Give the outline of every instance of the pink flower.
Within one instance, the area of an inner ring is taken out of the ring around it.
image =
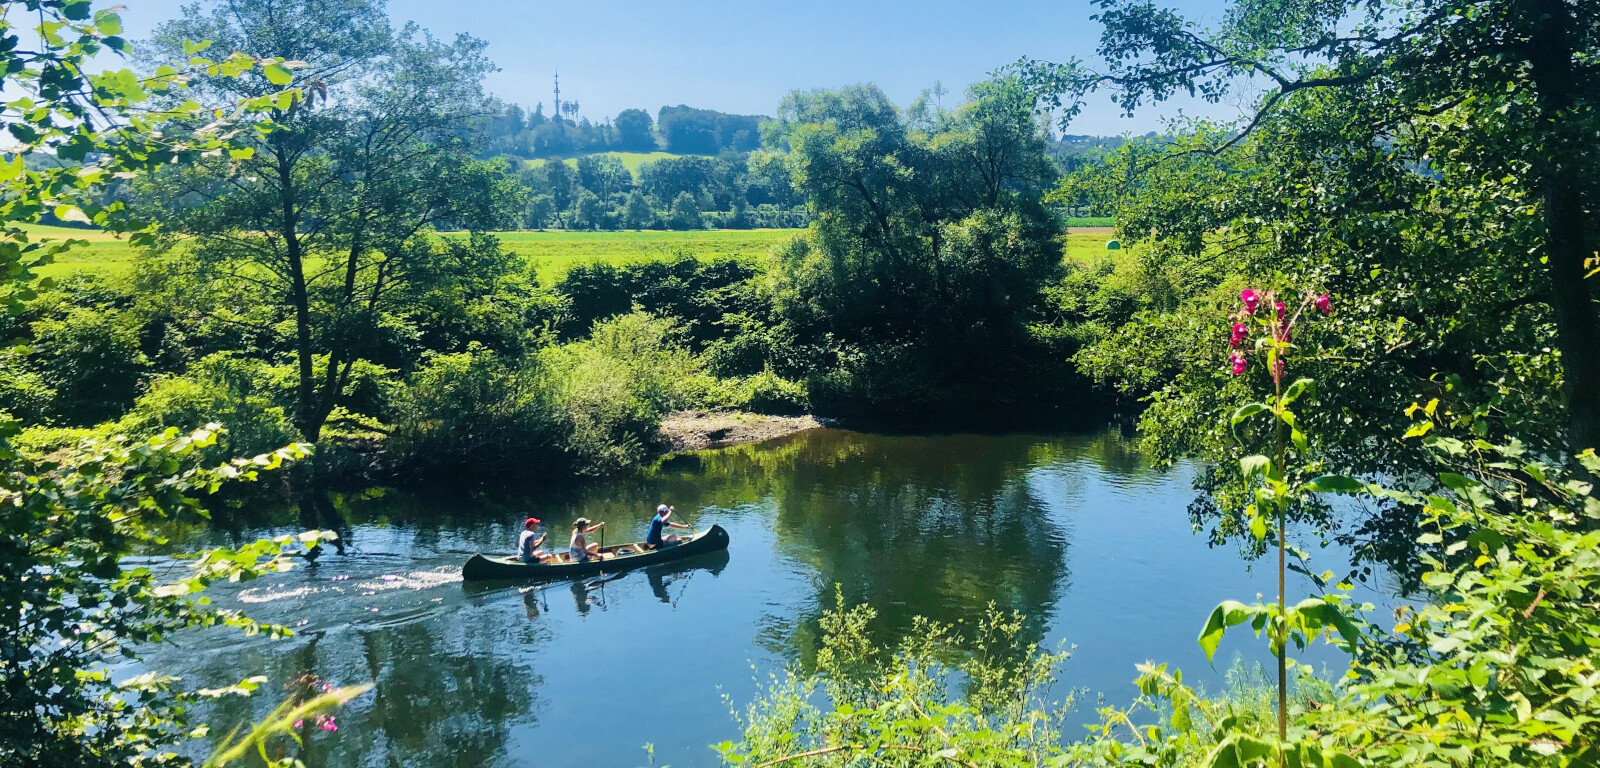
[[[298,729],[302,728],[304,723],[303,719],[297,719],[293,724],[293,728]]]
[[[1286,314],[1286,306],[1284,302],[1280,301],[1275,301],[1273,305],[1277,315],[1277,320],[1281,323],[1285,320]]]
[[[329,732],[333,732],[337,731],[338,727],[332,718],[330,718],[321,725],[321,730]]]
[[[1248,358],[1241,352],[1236,351],[1230,356],[1231,366],[1231,374],[1237,376],[1242,374],[1248,369]]]
[[[1230,347],[1237,348],[1244,341],[1248,334],[1248,328],[1246,324],[1242,323],[1237,323],[1232,326],[1230,342]]]
[[[1247,312],[1252,315],[1256,313],[1260,302],[1260,297],[1258,293],[1251,289],[1245,289],[1240,293],[1240,298],[1244,305]]]
[[[1314,303],[1318,311],[1325,315],[1331,314],[1331,295],[1324,293],[1316,297]]]

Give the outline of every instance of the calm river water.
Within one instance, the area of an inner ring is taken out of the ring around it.
[[[1245,633],[1228,638],[1212,671],[1194,642],[1205,615],[1218,600],[1272,594],[1275,579],[1264,566],[1253,570],[1230,548],[1211,549],[1190,527],[1191,469],[1152,469],[1114,432],[1085,435],[879,435],[824,429],[760,445],[679,456],[638,477],[534,496],[369,493],[334,496],[317,512],[265,514],[191,537],[193,546],[322,527],[343,528],[350,545],[313,566],[212,593],[220,605],[296,629],[293,639],[244,638],[226,629],[197,633],[149,654],[153,665],[198,686],[220,686],[263,673],[271,682],[253,699],[227,701],[207,713],[214,734],[262,716],[278,702],[285,683],[307,672],[338,685],[373,684],[376,688],[337,712],[338,731],[309,735],[302,757],[310,766],[524,766],[583,763],[604,768],[647,765],[646,743],[654,746],[654,762],[686,768],[717,763],[708,745],[738,736],[729,708],[743,709],[770,675],[810,661],[817,645],[817,618],[839,584],[848,600],[869,602],[879,610],[884,641],[908,629],[917,613],[948,622],[979,616],[989,602],[1032,616],[1031,633],[1046,647],[1075,646],[1059,688],[1094,691],[1079,707],[1081,720],[1091,717],[1097,693],[1110,703],[1130,700],[1136,662],[1164,660],[1217,690],[1232,659],[1265,659],[1261,644]],[[664,499],[699,526],[717,522],[732,534],[729,553],[623,575],[612,581],[559,583],[541,589],[475,588],[460,581],[460,565],[472,551],[511,552],[523,516],[536,515],[563,544],[568,523],[579,515],[609,522],[607,543],[640,539],[655,504]],[[1314,549],[1315,565],[1342,571],[1343,553]],[[1304,656],[1315,663],[1337,661],[1327,651]]]

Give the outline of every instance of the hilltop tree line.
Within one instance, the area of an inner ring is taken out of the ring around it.
[[[531,112],[514,103],[499,110],[486,121],[486,155],[525,158],[569,157],[602,152],[657,152],[712,155],[727,151],[746,153],[762,147],[761,125],[769,118],[732,114],[682,105],[661,107],[653,121],[649,112],[638,108],[623,110],[613,119],[595,122],[580,114],[578,101],[562,101],[562,115],[546,115],[542,101]]]

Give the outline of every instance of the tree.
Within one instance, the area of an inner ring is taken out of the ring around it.
[[[670,228],[678,230],[690,230],[703,228],[703,223],[699,206],[693,195],[688,192],[682,192],[673,200],[667,219]]]
[[[263,303],[286,312],[298,377],[295,425],[313,442],[346,389],[355,363],[371,353],[392,301],[402,298],[415,259],[429,250],[417,241],[433,225],[493,226],[479,217],[499,218],[501,207],[490,202],[508,171],[473,160],[467,129],[489,104],[480,83],[490,69],[481,42],[465,36],[443,43],[411,26],[392,30],[380,3],[360,0],[330,5],[310,0],[268,5],[220,0],[209,15],[194,5],[158,29],[150,45],[157,59],[179,63],[186,56],[183,40],[206,36],[239,50],[306,62],[288,81],[306,90],[308,98],[273,112],[274,130],[252,143],[250,150],[204,160],[152,183],[145,196],[196,259],[216,301],[199,311],[245,323],[229,307]],[[195,89],[215,101],[253,95],[272,83],[202,77]]]
[[[913,129],[881,91],[872,85],[790,94],[783,102],[770,137],[791,147],[788,162],[795,188],[808,196],[815,223],[807,238],[781,254],[785,265],[776,272],[779,310],[800,338],[846,345],[835,353],[863,360],[862,382],[882,373],[895,386],[952,387],[962,378],[1006,380],[1008,367],[1027,359],[1025,323],[1042,287],[1058,274],[1061,259],[1054,222],[1041,203],[1043,192],[1054,179],[1031,97],[1014,81],[975,86],[965,107],[942,116],[934,132]],[[927,390],[883,396],[888,400],[941,399],[945,395]]]
[[[624,194],[633,186],[633,176],[615,154],[581,156],[576,162],[576,175],[578,185],[603,199]]]
[[[627,109],[617,114],[614,124],[618,134],[619,148],[627,151],[646,152],[654,151],[657,147],[653,129],[653,120],[647,111],[640,109]]]
[[[625,227],[637,230],[649,227],[654,221],[655,213],[641,191],[635,189],[628,194],[625,205],[623,221]]]
[[[580,191],[574,204],[573,221],[574,227],[582,229],[593,230],[604,228],[605,208],[599,197],[586,189]]]
[[[639,187],[661,207],[669,207],[682,192],[697,197],[715,184],[716,164],[712,158],[695,156],[665,158],[643,164],[640,168]]]
[[[1559,351],[1570,447],[1600,444],[1600,320],[1594,279],[1586,280],[1586,262],[1594,257],[1600,152],[1592,138],[1600,128],[1600,66],[1600,6],[1592,0],[1487,0],[1464,7],[1439,0],[1373,3],[1291,0],[1234,5],[1216,30],[1200,30],[1177,13],[1145,3],[1099,0],[1105,71],[1097,71],[1076,60],[1060,66],[1024,61],[1018,68],[1071,117],[1091,92],[1106,88],[1126,111],[1182,91],[1221,101],[1243,80],[1267,87],[1248,119],[1212,134],[1208,145],[1184,148],[1217,154],[1246,141],[1264,126],[1312,101],[1329,105],[1349,139],[1374,141],[1389,161],[1378,173],[1390,173],[1395,162],[1408,164],[1417,184],[1396,199],[1410,214],[1443,194],[1463,217],[1492,223],[1467,246],[1505,255],[1508,267],[1542,271],[1543,285],[1516,300],[1548,307]],[[1320,236],[1315,228],[1289,233],[1292,247],[1354,254],[1364,245]],[[1286,207],[1267,222],[1285,221]]]
[[[680,105],[676,107],[665,106],[660,109],[657,122],[668,151],[681,154],[715,154],[724,149],[733,149],[737,151],[749,151],[759,147],[761,118],[756,116],[736,115]]]

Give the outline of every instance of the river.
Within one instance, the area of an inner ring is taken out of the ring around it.
[[[217,604],[295,629],[295,637],[275,641],[222,629],[194,632],[147,655],[150,665],[196,686],[222,686],[259,673],[270,680],[254,698],[225,700],[205,713],[216,735],[264,715],[281,699],[285,684],[306,672],[337,685],[374,684],[373,690],[337,711],[337,732],[310,731],[301,756],[308,766],[528,766],[567,763],[619,768],[654,764],[689,768],[717,763],[708,745],[739,735],[731,709],[742,709],[774,673],[810,663],[817,646],[817,618],[840,588],[849,602],[867,601],[880,612],[879,638],[892,642],[919,614],[947,622],[977,618],[989,603],[1030,616],[1029,637],[1047,648],[1072,647],[1056,696],[1087,689],[1075,720],[1091,719],[1097,694],[1111,704],[1130,700],[1136,663],[1154,659],[1183,668],[1187,680],[1219,691],[1233,659],[1265,660],[1264,644],[1244,632],[1229,636],[1210,669],[1194,640],[1206,614],[1219,600],[1272,595],[1276,578],[1264,565],[1253,569],[1231,548],[1210,548],[1187,519],[1193,467],[1152,468],[1115,431],[1076,435],[883,435],[821,429],[762,444],[677,456],[638,476],[530,495],[481,492],[402,493],[380,490],[329,496],[318,510],[255,513],[180,540],[195,547],[319,527],[343,529],[348,545],[288,574],[213,589]],[[460,582],[460,565],[472,551],[510,552],[524,516],[540,516],[559,541],[576,516],[608,521],[608,543],[637,540],[657,501],[671,502],[688,523],[721,525],[732,535],[728,554],[635,572],[610,580],[482,589]],[[1345,554],[1311,546],[1316,567],[1343,571]],[[1305,654],[1312,663],[1337,664],[1333,650]],[[1297,578],[1291,596],[1311,591]]]

